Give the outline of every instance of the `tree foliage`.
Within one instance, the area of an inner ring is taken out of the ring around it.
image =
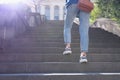
[[[100,16],[103,17],[112,19],[118,21],[120,24],[120,0],[98,0],[98,2],[97,3],[100,10]]]

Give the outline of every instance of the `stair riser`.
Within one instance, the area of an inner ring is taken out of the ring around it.
[[[97,73],[101,72],[106,73],[116,73],[118,72],[119,74],[120,70],[119,68],[120,64],[119,62],[113,62],[115,63],[109,62],[90,62],[86,64],[81,64],[77,62],[78,63],[60,63],[62,62],[58,63],[59,62],[54,63],[50,63],[44,62],[46,63],[42,62],[44,63],[39,62],[41,63],[1,63],[0,66],[0,71],[1,75],[3,73],[7,73],[5,74],[10,73],[72,73],[70,72],[75,73],[92,73],[90,72]]]
[[[95,38],[95,36],[93,37],[91,37],[88,39],[94,43],[95,42],[108,42],[106,41],[110,42],[114,42],[117,43],[115,42],[119,43],[120,43],[120,42],[119,38],[118,40],[114,40],[114,38],[110,37],[111,38],[99,37]],[[27,36],[23,38],[34,39],[42,40],[42,39],[55,40],[62,39],[63,41],[63,36]],[[74,36],[73,35],[72,40],[79,40],[79,37],[77,36],[78,37]],[[61,39],[61,37],[62,37],[62,38]],[[17,39],[16,38],[16,40],[17,40]],[[19,40],[19,39],[18,38],[18,40]]]
[[[58,34],[60,35],[50,35],[48,34],[44,35],[38,34],[40,35],[29,35],[22,37],[25,38],[63,38],[63,35]],[[101,36],[95,35],[97,36],[90,36],[90,39],[94,39],[92,40],[97,39],[109,39],[107,40],[111,39],[114,40],[113,37],[110,36],[110,37],[105,36],[107,37],[104,36]],[[79,39],[79,35],[70,35],[73,36],[71,37],[75,39]],[[118,40],[120,40],[119,38]]]
[[[25,35],[40,35],[38,34],[44,35],[48,34],[49,35],[63,35],[63,31],[64,33],[63,29],[51,29],[53,30],[46,29],[42,29],[38,31],[37,30],[33,32],[33,31],[28,32],[30,33],[26,32]],[[89,31],[89,35],[91,36],[95,36],[102,37],[104,33],[105,38],[106,37],[111,37],[111,35],[112,35],[117,38],[118,36],[115,35],[111,33],[105,32],[103,32],[99,31],[101,32],[93,31]],[[76,31],[77,30],[72,30],[71,33],[73,36],[79,36],[79,31],[78,30]]]
[[[35,41],[37,42],[32,42],[32,43],[25,45],[27,44],[18,44],[20,45],[16,44],[12,44],[12,48],[13,47],[21,46],[25,48],[28,47],[40,47],[44,45],[44,46],[51,47],[63,47],[64,49],[64,46],[65,48],[64,41],[62,45],[60,42],[45,42],[41,41],[43,42],[39,41]],[[91,43],[90,41],[89,46],[91,48],[95,48],[93,47],[98,48],[112,48],[114,45],[114,48],[120,48],[120,45],[117,43],[110,43],[112,44],[108,43]],[[80,47],[80,43],[75,43],[75,42],[70,45],[75,48],[76,48]]]
[[[36,54],[32,53],[34,54],[10,54],[6,55],[8,54],[4,55],[0,55],[0,62],[3,63],[18,62],[22,63],[23,62],[78,62],[79,60],[79,55],[80,57],[79,53],[78,55],[71,54],[73,55],[62,55],[62,52],[60,55],[52,54],[51,55],[49,54],[44,55],[46,54]],[[100,54],[96,55],[91,53],[90,52],[87,56],[89,62],[120,62],[120,55],[118,54]]]
[[[43,47],[33,48],[35,47],[27,48],[22,47],[20,48],[16,48],[9,50],[8,50],[4,52],[15,53],[42,53],[40,54],[44,53],[42,54],[49,53],[53,53],[58,54],[63,52],[64,50],[64,48],[60,47]],[[89,52],[92,53],[108,53],[110,54],[113,53],[111,54],[116,53],[120,53],[120,49],[118,48],[89,48]],[[79,48],[74,48],[72,49],[73,53],[77,53],[81,51],[80,50]]]
[[[107,76],[101,75],[86,75],[88,76],[82,75],[72,75],[74,76],[68,75],[59,75],[61,76],[57,75],[59,76],[54,75],[50,76],[51,75],[45,76],[43,75],[45,74],[42,75],[38,76],[40,75],[27,76],[21,75],[23,76],[0,76],[0,80],[116,80],[120,79],[120,76],[118,75],[105,75]]]

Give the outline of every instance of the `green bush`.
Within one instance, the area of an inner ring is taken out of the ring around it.
[[[102,17],[109,18],[116,21],[120,24],[120,0],[98,0],[97,5],[98,3],[98,8],[100,9],[100,13],[99,16]]]
[[[101,12],[96,3],[94,6],[93,12],[92,10],[90,17],[90,22],[93,23],[96,19],[100,17],[100,12]]]

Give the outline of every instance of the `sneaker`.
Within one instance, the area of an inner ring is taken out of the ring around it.
[[[79,62],[82,63],[87,63],[88,61],[86,56],[81,56]]]
[[[63,55],[64,55],[72,54],[71,48],[65,48],[65,52],[64,50]]]

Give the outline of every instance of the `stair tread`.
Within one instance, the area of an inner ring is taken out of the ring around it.
[[[9,74],[0,74],[0,76],[72,76],[77,75],[81,76],[86,75],[100,75],[107,76],[116,75],[120,76],[120,73],[19,73],[13,74],[15,73],[11,73]]]
[[[92,72],[96,73],[97,72],[110,73],[114,72],[113,73],[117,72],[115,73],[119,72],[118,73],[120,72],[119,65],[120,67],[120,62],[89,62],[86,64],[81,64],[78,62],[29,62],[19,63],[15,62],[17,63],[1,63],[0,66],[0,73],[30,73],[28,72],[35,73],[79,73],[90,72],[88,73]]]

